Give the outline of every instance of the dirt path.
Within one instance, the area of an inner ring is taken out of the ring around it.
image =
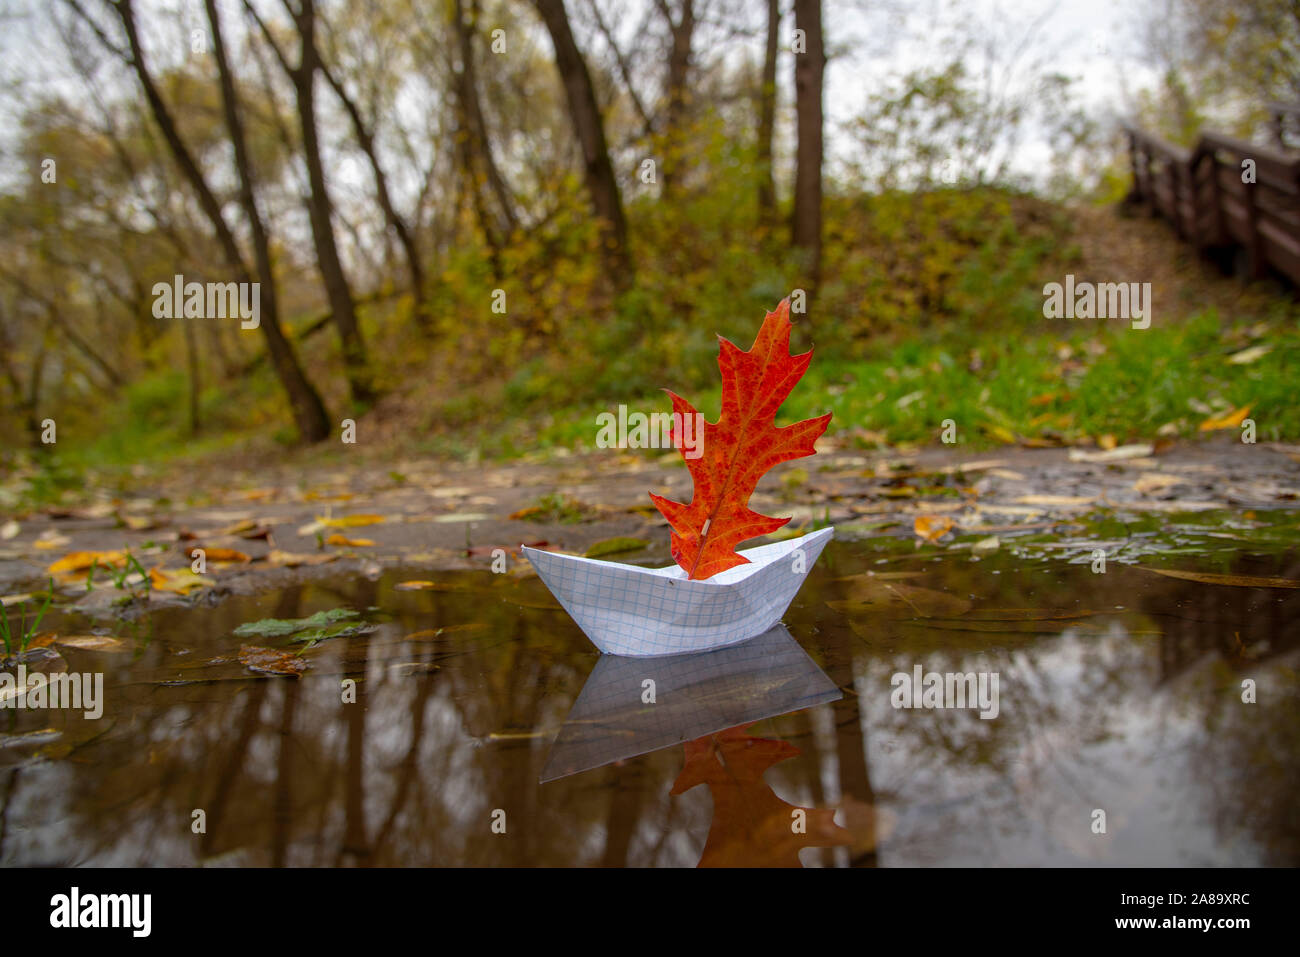
[[[414,462],[313,471],[307,484],[301,468],[229,476],[196,493],[198,476],[180,474],[129,499],[107,500],[0,521],[0,595],[36,590],[54,573],[60,590],[85,611],[102,614],[122,606],[123,588],[84,587],[95,555],[94,585],[110,586],[124,549],[156,574],[150,604],[219,600],[226,593],[259,591],[320,574],[378,574],[384,567],[407,566],[421,579],[438,570],[488,567],[503,554],[512,573],[528,574],[528,565],[516,556],[520,542],[582,553],[595,543],[618,537],[641,538],[648,546],[622,553],[617,560],[669,563],[668,528],[646,497],[649,490],[687,501],[691,480],[674,453],[653,458],[605,453],[538,464],[473,467]],[[1110,451],[1005,449],[971,456],[936,447],[912,455],[826,450],[812,460],[785,465],[766,478],[751,504],[765,514],[792,515],[791,529],[829,521],[844,535],[914,535],[916,517],[928,516],[951,537],[1037,530],[1105,508],[1156,514],[1215,509],[1300,509],[1300,447],[1270,444],[1244,446],[1225,439],[1154,453],[1148,445]],[[190,575],[195,547],[209,557],[199,580]]]

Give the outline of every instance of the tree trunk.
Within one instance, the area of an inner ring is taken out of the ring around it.
[[[451,12],[460,66],[454,74],[457,155],[462,177],[481,230],[490,249],[494,275],[499,274],[499,254],[506,237],[517,225],[513,204],[492,155],[478,93],[473,45],[478,10],[472,11],[473,20],[466,22],[462,0],[453,0]],[[491,191],[499,211],[495,218],[489,211],[484,193],[485,189]]]
[[[333,228],[333,212],[325,181],[315,112],[314,81],[319,64],[319,56],[314,42],[315,13],[313,0],[301,0],[300,10],[292,12],[300,40],[300,54],[298,66],[289,72],[297,98],[303,154],[310,186],[308,210],[319,270],[335,324],[341,338],[345,370],[352,399],[359,404],[369,404],[375,397],[367,364],[366,352],[356,315],[352,294],[339,254]]]
[[[758,199],[760,224],[771,227],[775,220],[775,191],[772,164],[772,152],[775,123],[776,93],[776,77],[779,30],[781,18],[779,0],[768,0],[768,22],[765,55],[759,99],[759,114],[757,151],[759,170]]]
[[[618,185],[609,156],[607,142],[590,74],[573,37],[563,0],[533,0],[552,39],[557,65],[564,87],[572,124],[583,153],[585,183],[597,216],[601,220],[607,267],[617,288],[624,289],[632,284],[634,271],[627,247],[627,226]]]
[[[795,77],[797,120],[797,163],[792,220],[792,244],[804,254],[809,286],[816,288],[820,274],[822,233],[823,87],[825,57],[821,18],[821,0],[794,0],[796,29],[804,31],[806,48],[795,57]]]
[[[131,0],[106,4],[115,9],[122,22],[130,48],[132,66],[142,87],[154,118],[181,172],[194,191],[205,214],[212,226],[229,265],[236,273],[237,282],[250,282],[250,275],[233,235],[222,215],[220,205],[182,139],[145,63],[137,31]],[[291,347],[284,337],[276,315],[263,309],[259,325],[281,384],[288,395],[296,424],[303,439],[314,442],[324,439],[329,433],[329,421],[319,395],[304,374]]]
[[[684,129],[688,107],[687,92],[692,50],[693,36],[696,24],[693,0],[682,0],[680,18],[674,22],[666,0],[661,0],[660,9],[669,26],[671,39],[667,78],[667,105],[664,144],[663,182],[664,196],[670,196],[677,191],[686,166],[685,158]]]

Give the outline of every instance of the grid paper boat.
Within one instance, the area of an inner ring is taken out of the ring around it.
[[[619,656],[657,656],[689,653],[727,646],[763,634],[780,620],[834,531],[832,526],[796,538],[738,551],[749,561],[701,581],[688,580],[686,572],[676,564],[655,569],[555,553],[523,546],[523,550],[546,586],[600,651]]]

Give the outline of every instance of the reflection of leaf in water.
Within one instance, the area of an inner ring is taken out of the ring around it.
[[[310,628],[323,628],[339,621],[358,617],[358,612],[343,607],[318,612],[305,618],[295,619],[265,619],[240,625],[234,629],[233,634],[243,637],[251,636],[268,637],[277,637],[287,635]]]
[[[261,674],[299,677],[307,669],[307,663],[301,658],[291,653],[257,646],[245,645],[240,648],[239,659],[249,670]]]
[[[1142,570],[1168,577],[1208,584],[1245,587],[1300,588],[1300,580],[1277,577],[1270,577],[1212,573],[1158,568],[1146,566],[1137,566]]]
[[[699,867],[761,866],[800,867],[799,850],[805,847],[827,847],[853,844],[853,834],[834,823],[835,809],[799,808],[780,799],[762,777],[766,769],[801,752],[797,747],[783,741],[753,737],[747,733],[752,724],[697,739],[685,744],[686,761],[672,788],[671,795],[678,795],[702,783],[708,785],[713,801],[713,818]],[[796,823],[802,818],[802,833],[796,833]]]

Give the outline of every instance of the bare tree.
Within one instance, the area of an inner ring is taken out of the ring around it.
[[[759,188],[758,201],[760,221],[766,225],[771,225],[775,219],[775,190],[772,167],[772,152],[775,123],[778,40],[781,15],[779,0],[767,0],[767,29],[764,62],[759,99],[759,113],[757,155],[759,167]]]
[[[590,74],[575,41],[563,0],[533,0],[553,42],[556,64],[564,87],[571,121],[582,151],[586,187],[602,227],[606,265],[617,288],[629,287],[635,275],[627,247],[628,231],[620,193],[609,154],[606,136]]]
[[[105,5],[116,12],[127,38],[128,50],[122,51],[108,39],[75,0],[69,0],[70,7],[87,22],[109,50],[123,56],[136,74],[153,117],[179,169],[198,199],[201,208],[212,226],[227,262],[241,282],[251,282],[250,274],[234,236],[222,213],[220,204],[190,151],[184,142],[147,64],[139,37],[132,0],[104,1]],[[276,373],[289,398],[296,425],[305,441],[318,441],[330,434],[329,421],[319,395],[304,374],[290,345],[284,337],[274,307],[264,310],[259,323]]]
[[[811,281],[814,286],[820,275],[822,232],[823,91],[825,56],[821,17],[821,0],[794,0],[796,31],[802,31],[803,46],[795,52],[795,79],[797,126],[796,174],[792,218],[792,244],[804,253]]]

